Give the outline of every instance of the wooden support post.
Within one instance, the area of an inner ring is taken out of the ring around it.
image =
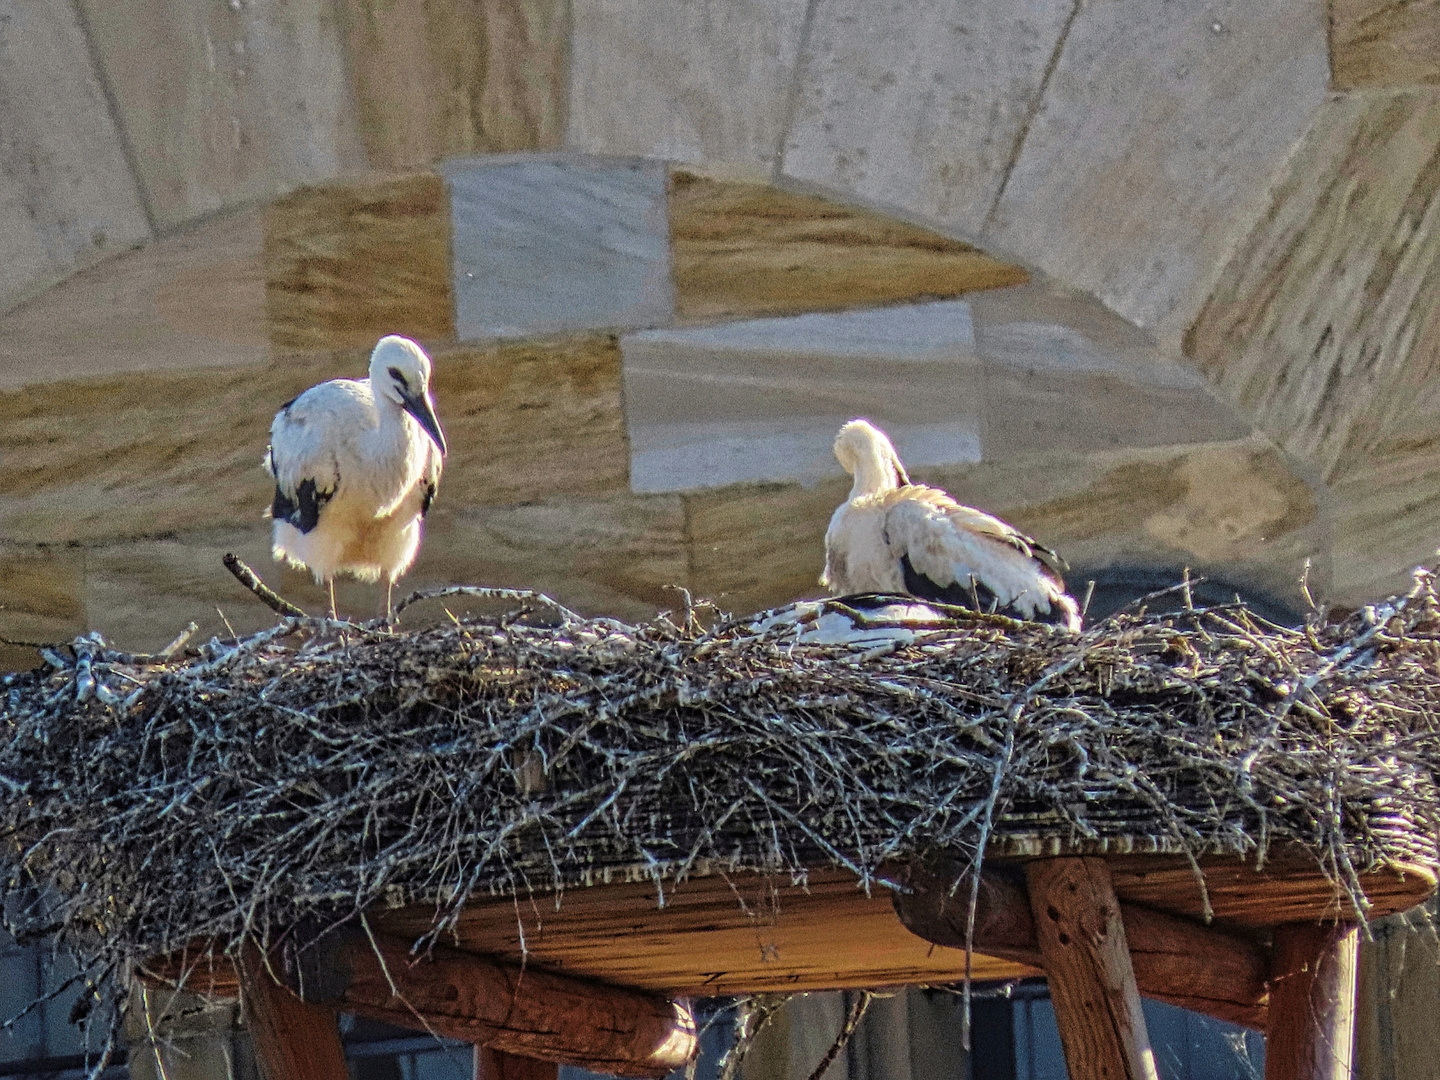
[[[477,1045],[474,1052],[474,1065],[473,1080],[557,1080],[559,1066],[555,1063],[512,1055],[486,1047]]]
[[[1071,1080],[1158,1080],[1126,940],[1125,930],[1108,868],[1103,859],[1071,857],[1039,860],[1026,864],[1029,900]]]
[[[1265,1080],[1349,1080],[1352,1065],[1358,961],[1358,926],[1344,923],[1316,924],[1291,923],[1275,928],[1270,989],[1270,1026],[1266,1047]]]
[[[1135,978],[1140,994],[1258,1030],[1265,1030],[1268,958],[1251,942],[1216,929],[1140,906],[1121,903],[1120,909]],[[1039,967],[1044,967],[1026,890],[988,871],[982,875],[972,941],[977,952]],[[965,880],[951,896],[954,874],[911,867],[908,893],[893,893],[893,902],[901,922],[919,937],[952,948],[965,948],[970,881]]]
[[[250,946],[243,951],[239,966],[242,1011],[253,1042],[256,1058],[264,1080],[349,1080],[335,1012],[331,1009],[302,1001],[295,993],[275,981],[258,949]]]

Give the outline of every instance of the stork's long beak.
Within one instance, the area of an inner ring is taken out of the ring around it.
[[[444,457],[447,453],[447,443],[427,393],[416,395],[402,393],[405,410],[411,414],[432,439]]]

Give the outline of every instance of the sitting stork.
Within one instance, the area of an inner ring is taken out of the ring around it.
[[[958,503],[941,489],[912,484],[888,436],[864,419],[851,420],[839,429],[833,452],[854,481],[848,500],[835,511],[826,534],[826,565],[820,581],[835,595],[872,592],[899,593],[981,610],[999,610],[1014,617],[1056,623],[1078,631],[1082,620],[1075,600],[1065,592],[1061,574],[1067,567],[1056,554],[993,516]]]
[[[392,335],[382,338],[373,350],[367,380],[335,379],[313,386],[283,406],[274,419],[265,464],[276,485],[272,508],[274,557],[298,568],[305,567],[330,590],[330,616],[335,617],[333,576],[344,571],[366,581],[386,580],[386,618],[390,618],[393,583],[414,563],[421,541],[421,523],[435,496],[447,447],[430,395],[431,362],[419,345],[407,338]]]

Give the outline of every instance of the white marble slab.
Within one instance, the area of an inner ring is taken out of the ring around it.
[[[674,315],[674,288],[671,280],[666,197],[667,174],[663,163],[562,156],[510,156],[457,160],[444,167],[451,197],[458,335],[463,339],[517,336],[568,329],[644,327],[667,324]]]
[[[842,472],[830,449],[839,426],[855,416],[866,416],[888,430],[906,461],[916,465],[964,464],[981,459],[979,397],[981,374],[969,310],[965,302],[946,302],[852,312],[757,320],[703,328],[642,331],[622,337],[626,418],[631,450],[631,487],[638,492],[684,491],[744,482],[813,482]]]
[[[570,100],[566,147],[593,153],[651,156],[689,163],[725,163],[767,171],[777,151],[786,118],[807,4],[801,0],[574,0]]]

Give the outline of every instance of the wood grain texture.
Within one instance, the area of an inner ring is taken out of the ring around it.
[[[1440,91],[1342,97],[1327,104],[1273,191],[1269,210],[1237,252],[1186,338],[1186,347],[1223,394],[1243,408],[1289,453],[1314,463],[1328,481],[1364,465],[1367,458],[1395,443],[1428,454],[1440,437],[1440,418],[1433,383],[1440,366],[1440,111]]]
[[[1217,929],[1135,905],[1119,904],[1137,985],[1142,995],[1259,1030],[1265,1029],[1267,960],[1255,943]],[[1039,943],[1025,890],[990,873],[982,875],[973,936],[973,947],[986,955],[1042,966]],[[897,913],[908,929],[929,941],[956,948],[965,947],[970,882],[963,881],[953,897],[949,895],[953,877],[930,877],[913,871],[909,883],[915,892],[893,894]]]
[[[564,130],[569,44],[569,2],[564,0],[341,0],[339,7],[361,136],[372,169],[420,168],[450,155],[558,147]]]
[[[794,194],[764,184],[715,180],[677,171],[671,179],[670,216],[678,317],[693,320],[831,310],[924,297],[953,297],[970,291],[1024,283],[1029,275],[1022,269],[994,258],[965,243],[868,211],[844,206],[813,196]]]
[[[465,909],[452,944],[468,950],[519,959],[521,927],[530,964],[611,983],[658,990],[671,995],[710,996],[752,992],[821,990],[954,981],[964,977],[964,953],[922,941],[903,927],[881,885],[868,897],[849,873],[829,871],[811,874],[808,887],[792,887],[789,880],[742,875],[694,878],[678,886],[666,885],[663,909],[652,884],[616,884],[568,890],[557,898],[546,894],[521,899],[518,909],[512,899],[474,897]],[[377,924],[403,936],[420,932],[430,917],[415,908],[378,915]],[[975,978],[1006,978],[1036,971],[1030,966],[976,957]]]
[[[1198,861],[1204,873],[1203,891],[1188,860],[1179,856],[1128,855],[1108,858],[1115,891],[1121,900],[1204,921],[1206,895],[1217,925],[1243,931],[1263,929],[1292,921],[1354,918],[1354,910],[1344,892],[1321,872],[1314,859],[1275,853],[1260,870],[1251,861],[1209,856]],[[1361,875],[1360,880],[1370,904],[1366,917],[1373,918],[1409,909],[1434,894],[1437,879],[1433,868],[1410,864],[1400,864]]]
[[[1265,1080],[1349,1080],[1352,1074],[1359,927],[1345,923],[1293,923],[1275,928],[1271,977],[1271,1031],[1266,1041]]]
[[[1440,0],[1330,0],[1330,44],[1333,86],[1337,89],[1378,88],[1440,83]]]
[[[271,342],[278,347],[305,349],[369,348],[383,334],[398,333],[428,342],[454,339],[454,293],[451,275],[449,202],[442,179],[429,173],[387,178],[376,178],[302,188],[272,203],[265,215],[266,308]]]
[[[287,966],[286,980],[308,1002],[491,1047],[506,1055],[570,1064],[609,1074],[657,1079],[690,1061],[697,1049],[695,1021],[688,1009],[656,995],[594,983],[486,958],[440,945],[414,956],[409,941],[356,928],[323,937],[299,952]]]
[[[556,1063],[517,1056],[477,1045],[474,1054],[473,1080],[557,1080],[559,1067]]]
[[[1440,940],[1431,930],[1438,906],[1433,902],[1407,916],[1397,916],[1370,923],[1371,938],[1360,942],[1354,1070],[1356,1077],[1397,1078],[1408,1080],[1440,1080],[1440,1029],[1434,1021],[1440,1014]]]
[[[1124,924],[1104,859],[1058,858],[1034,861],[1025,867],[1029,898],[1069,1074],[1072,1080],[1159,1080],[1131,964]]]
[[[258,950],[251,946],[242,954],[241,999],[245,1022],[252,1038],[256,1057],[264,1080],[349,1080],[335,1012],[327,1007],[306,1003],[274,980]]]

